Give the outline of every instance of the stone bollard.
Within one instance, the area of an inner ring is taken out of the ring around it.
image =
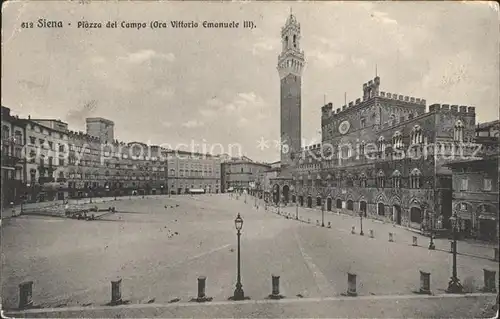
[[[484,275],[484,285],[483,292],[488,292],[495,293],[496,291],[496,280],[495,282],[496,273],[495,271],[487,270],[488,269],[483,269]]]
[[[430,273],[420,271],[420,288],[419,292],[423,294],[431,294],[430,287]]]
[[[120,278],[114,281],[111,281],[111,300],[110,304],[113,305],[117,305],[122,303],[121,290],[121,285],[122,279]]]
[[[374,234],[373,230],[369,230],[370,238],[374,238]]]
[[[393,233],[389,232],[389,242],[394,242],[393,235]]]
[[[331,228],[331,222],[328,222],[327,228]]]
[[[33,281],[26,281],[19,284],[19,309],[24,309],[32,307],[33,305],[32,293]]]
[[[499,261],[499,248],[494,248],[494,261]]]
[[[317,221],[316,219],[316,225],[318,226],[320,224],[318,219]]]
[[[272,292],[269,296],[269,299],[280,299],[284,298],[281,294],[280,296],[279,282],[280,276],[274,275],[272,275]]]
[[[211,297],[207,297],[205,293],[206,281],[206,277],[204,276],[199,276],[198,279],[198,293],[197,298],[192,298],[191,301],[200,302],[204,302],[211,301],[214,299]]]
[[[415,236],[413,236],[413,244],[411,245],[416,246],[418,246],[417,239],[417,237]]]
[[[310,218],[308,218],[308,223],[310,223]]]
[[[198,278],[198,299],[202,299],[205,298],[206,294],[205,296],[206,277],[205,276],[201,276],[199,277]]]
[[[351,230],[351,234],[355,234],[355,226],[352,226]]]
[[[347,295],[350,296],[357,296],[356,287],[356,274],[350,273],[348,273],[348,284]]]

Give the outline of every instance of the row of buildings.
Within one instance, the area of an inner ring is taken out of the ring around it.
[[[155,194],[182,194],[194,191],[212,193],[257,189],[270,188],[269,178],[265,179],[268,170],[272,170],[272,165],[256,162],[246,157],[232,158],[226,155],[213,155],[166,149],[156,145],[148,145],[138,142],[122,142],[114,139],[114,122],[103,118],[86,118],[86,132],[71,131],[66,123],[56,119],[45,119],[21,118],[12,115],[9,108],[2,106],[2,166],[2,204],[59,200],[69,198]]]
[[[348,210],[354,213],[418,229],[437,231],[445,231],[450,229],[452,221],[458,219],[459,226],[465,235],[490,240],[498,240],[498,179],[499,121],[477,125],[475,107],[449,104],[433,104],[427,107],[426,99],[380,91],[381,78],[377,76],[363,85],[361,97],[336,108],[331,102],[321,107],[321,143],[304,147],[301,143],[301,93],[302,73],[305,63],[304,53],[300,47],[301,34],[300,25],[291,13],[281,31],[282,50],[278,57],[277,67],[280,78],[281,112],[281,167],[277,176],[272,179],[272,197],[275,202],[295,204],[308,207],[324,207],[327,211],[335,208]]]
[[[154,145],[148,145],[138,142],[125,143],[114,139],[114,122],[101,118],[86,118],[86,132],[69,131],[68,124],[56,119],[45,119],[21,118],[12,115],[9,108],[2,106],[2,137],[1,141],[2,153],[2,204],[19,203],[23,200],[31,202],[94,196],[112,196],[150,194],[182,194],[194,189],[209,193],[217,193],[221,191],[221,163],[225,157],[167,149]]]

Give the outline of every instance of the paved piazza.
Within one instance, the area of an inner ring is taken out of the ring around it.
[[[439,316],[434,304],[438,303],[446,316],[462,304],[469,311],[479,311],[496,298],[493,294],[480,297],[444,297],[442,303],[413,294],[420,286],[419,270],[431,272],[431,289],[434,295],[443,295],[451,273],[451,257],[448,240],[437,239],[435,252],[427,249],[428,240],[405,229],[369,220],[363,220],[364,237],[359,235],[359,218],[329,212],[325,214],[325,223],[331,222],[332,228],[316,226],[316,220],[321,221],[321,211],[301,208],[298,213],[302,220],[312,220],[310,224],[282,217],[272,210],[265,211],[263,205],[256,211],[253,197],[232,199],[226,194],[215,195],[181,196],[125,199],[97,205],[101,207],[115,206],[118,212],[104,216],[102,220],[88,221],[52,217],[24,216],[4,220],[2,226],[2,285],[3,307],[14,310],[18,304],[18,284],[26,280],[34,280],[33,297],[35,305],[43,308],[66,307],[101,307],[110,301],[110,281],[122,277],[122,296],[130,308],[113,308],[124,316],[186,316],[228,316],[263,317],[259,309],[272,316],[305,316],[309,312],[297,310],[309,307],[318,316],[328,316],[328,309],[342,309],[339,316],[363,316],[352,303],[376,305],[379,299],[380,309],[396,302],[427,305],[429,313]],[[479,293],[483,285],[483,268],[498,270],[498,264],[490,260],[493,253],[490,248],[458,242],[458,275],[468,292]],[[243,291],[252,300],[228,305],[227,299],[233,294],[236,281],[236,234],[234,222],[237,212],[244,218],[241,241],[242,275]],[[197,296],[197,276],[206,276],[206,295],[213,298],[213,303],[188,307],[179,306]],[[264,301],[271,292],[271,274],[280,275],[280,293],[287,297],[281,301]],[[347,272],[357,273],[357,296],[348,301],[342,295],[347,291]],[[135,308],[149,303],[173,306],[160,311],[140,312]],[[91,316],[112,316],[116,313],[94,312]],[[410,315],[407,312],[388,312],[386,316]],[[295,206],[280,210],[295,216]],[[412,236],[418,236],[419,247],[412,247]],[[274,302],[283,302],[282,311],[270,305]],[[388,242],[388,232],[394,232],[395,243]],[[249,307],[248,303],[257,302],[263,307]],[[374,230],[375,238],[368,238],[369,229]],[[168,304],[175,298],[181,299],[175,304]],[[356,226],[355,234],[351,234],[351,226]],[[205,307],[208,312],[202,312],[198,307]]]

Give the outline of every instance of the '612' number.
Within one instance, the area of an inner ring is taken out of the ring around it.
[[[34,26],[33,22],[22,22],[21,24],[21,28],[33,28]]]

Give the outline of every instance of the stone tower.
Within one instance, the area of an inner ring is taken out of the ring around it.
[[[280,115],[281,119],[280,129],[281,143],[282,147],[281,152],[281,167],[291,166],[294,157],[294,153],[299,152],[301,148],[301,79],[302,73],[305,63],[303,51],[300,50],[300,26],[292,12],[288,17],[285,25],[281,30],[282,50],[278,57],[278,63],[277,67],[280,79],[280,95],[281,111]]]

